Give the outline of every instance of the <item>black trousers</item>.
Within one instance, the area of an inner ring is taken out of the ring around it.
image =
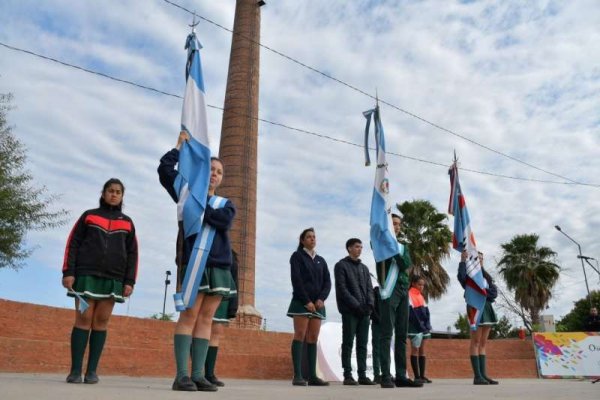
[[[344,370],[344,377],[350,377],[352,372],[351,359],[354,339],[356,336],[356,350],[358,377],[366,377],[366,371],[367,347],[370,321],[370,316],[364,316],[358,317],[349,313],[342,313],[342,339],[341,354],[342,366]]]

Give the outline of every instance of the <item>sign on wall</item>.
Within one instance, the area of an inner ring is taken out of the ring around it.
[[[568,332],[563,333],[534,333],[533,338],[539,375],[545,378],[596,378],[600,377],[600,337],[598,333],[592,332]]]

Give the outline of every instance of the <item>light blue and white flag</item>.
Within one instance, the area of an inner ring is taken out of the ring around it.
[[[173,295],[177,311],[182,311],[193,306],[198,293],[198,289],[201,283],[202,276],[205,269],[216,231],[214,227],[208,224],[203,224],[200,231],[196,237],[191,255],[188,264],[180,292]],[[218,209],[225,206],[227,199],[219,196],[214,195],[210,197],[209,204],[214,209]]]
[[[396,262],[396,256],[400,255],[404,250],[403,246],[398,242],[393,231],[392,214],[388,201],[389,194],[388,165],[386,159],[386,155],[384,131],[381,121],[379,107],[364,112],[363,114],[367,120],[365,131],[365,152],[366,166],[370,165],[369,149],[368,142],[371,119],[373,118],[377,162],[370,217],[370,239],[375,261],[380,262],[392,258],[392,263],[385,282],[380,289],[382,299],[388,298],[393,290],[399,271]]]
[[[180,150],[178,170],[179,174],[174,184],[179,199],[178,204],[178,220],[183,221],[185,238],[198,233],[201,227],[203,214],[206,206],[210,176],[210,162],[211,154],[209,144],[204,86],[200,55],[201,45],[193,31],[187,38],[185,47],[188,51],[188,59],[186,67],[186,77],[187,81],[184,98],[181,121],[181,130],[186,131],[190,136],[189,142],[184,142]]]
[[[178,203],[177,208],[178,220],[183,222],[184,237],[197,235],[194,245],[186,270],[181,293],[173,294],[177,311],[182,311],[193,306],[210,249],[214,232],[210,235],[210,230],[203,229],[203,218],[207,200],[211,165],[211,154],[209,144],[204,86],[200,55],[201,45],[193,31],[187,38],[185,47],[188,51],[188,56],[186,68],[186,84],[181,121],[181,130],[186,131],[190,137],[189,142],[184,142],[180,149],[178,169],[178,175],[174,183],[174,187],[178,195]]]
[[[72,289],[69,289],[70,292],[79,300],[78,311],[82,314],[89,308],[89,304],[86,302],[84,298]]]

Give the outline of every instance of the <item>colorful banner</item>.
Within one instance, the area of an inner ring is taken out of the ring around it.
[[[544,378],[600,378],[600,335],[596,332],[566,332],[564,333],[534,333],[533,338],[539,375]]]

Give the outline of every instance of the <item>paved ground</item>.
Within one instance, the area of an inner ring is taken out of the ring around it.
[[[74,384],[64,384],[64,376],[53,374],[26,374],[0,373],[0,399],[5,400],[21,399],[77,400],[114,399],[137,400],[149,400],[188,399],[200,396],[218,399],[283,399],[287,400],[304,399],[312,400],[331,399],[348,400],[397,399],[457,399],[461,400],[476,399],[515,399],[524,400],[551,399],[596,400],[600,398],[600,383],[592,384],[588,381],[564,380],[503,379],[499,386],[473,386],[469,380],[455,379],[440,379],[422,388],[382,389],[377,386],[369,387],[347,387],[337,383],[325,388],[309,387],[293,387],[288,381],[226,380],[226,386],[215,393],[195,393],[175,392],[170,389],[171,379],[160,378],[101,377],[102,381],[98,385]]]

